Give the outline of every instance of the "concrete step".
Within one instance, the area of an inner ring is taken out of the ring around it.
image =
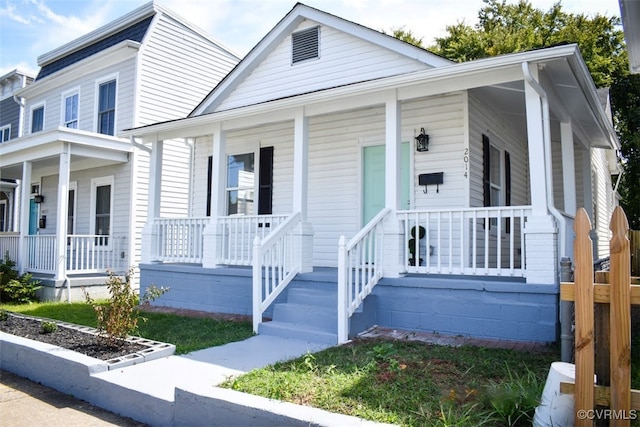
[[[259,328],[259,335],[269,335],[292,339],[328,344],[333,345],[337,344],[337,333],[332,333],[325,330],[307,325],[294,323],[287,323],[278,321],[262,322]]]
[[[321,306],[316,306],[309,304],[288,303],[279,303],[274,306],[273,315],[273,320],[286,323],[290,323],[313,326],[330,332],[337,332],[337,307]]]
[[[288,290],[287,299],[288,303],[307,304],[317,306],[337,307],[337,290],[326,289],[315,287],[300,287],[294,286]]]

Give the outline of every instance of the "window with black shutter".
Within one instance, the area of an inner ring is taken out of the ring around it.
[[[262,147],[260,150],[260,159],[259,186],[258,209],[258,214],[263,215],[272,214],[273,172],[273,159],[274,147]]]

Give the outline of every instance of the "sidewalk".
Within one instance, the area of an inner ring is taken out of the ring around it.
[[[88,426],[97,427],[110,426],[133,427],[142,427],[146,426],[129,418],[122,417],[73,397],[36,383],[6,371],[0,369],[0,425],[8,427],[43,427],[48,426],[83,427]]]

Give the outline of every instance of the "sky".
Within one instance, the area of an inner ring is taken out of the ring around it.
[[[148,0],[0,0],[0,76],[16,69],[36,74],[38,70],[37,57],[102,26],[148,2]],[[435,37],[446,36],[446,26],[462,22],[471,25],[477,24],[477,14],[484,4],[482,0],[302,0],[304,4],[374,29],[389,32],[395,28],[403,28],[422,39],[424,46],[433,45]],[[171,10],[189,22],[204,30],[220,43],[242,57],[266,35],[295,5],[296,0],[158,0],[157,3]],[[616,16],[620,15],[618,0],[562,0],[562,7],[565,12],[577,14]],[[534,7],[547,10],[558,0],[529,0]],[[508,0],[511,4],[517,0]]]

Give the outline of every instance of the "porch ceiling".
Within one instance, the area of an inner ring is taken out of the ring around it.
[[[60,161],[60,155],[68,149],[71,155],[71,170],[78,170],[128,162],[128,153],[133,152],[133,147],[125,140],[106,135],[100,135],[92,133],[63,128],[59,128],[53,131],[41,132],[0,144],[0,177],[7,179],[21,179],[23,162],[31,161],[34,168],[43,169],[51,169],[52,174],[57,173]]]

